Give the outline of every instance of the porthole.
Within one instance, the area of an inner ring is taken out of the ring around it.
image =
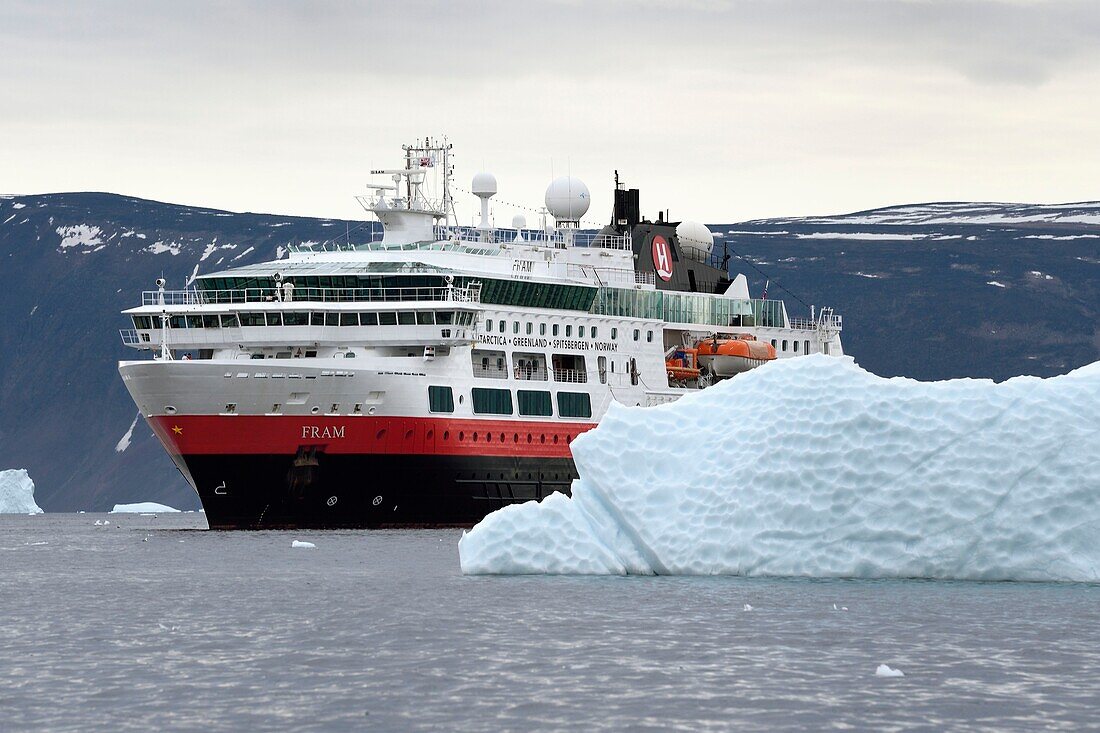
[[[413,430],[407,430],[405,434],[405,440],[411,440],[413,436]]]
[[[532,434],[529,433],[527,436],[527,443],[529,443],[529,444],[533,442],[533,438]]]
[[[541,434],[540,437],[540,442],[544,444],[546,442],[546,438],[545,434]]]
[[[460,431],[458,438],[459,441],[464,441],[464,432],[462,431]]]
[[[425,433],[425,439],[430,440],[434,439],[434,430],[430,429]]]
[[[171,415],[177,413],[177,407],[170,405],[164,407],[164,413]]]
[[[555,445],[558,443],[558,439],[559,437],[556,433],[553,437],[553,442]]]
[[[368,408],[367,413],[368,415],[372,415],[376,413],[376,408],[372,406]]]
[[[519,440],[519,436],[517,432],[515,435],[514,433],[514,443],[518,443]]]
[[[478,434],[476,431],[472,436],[472,440],[473,442],[477,442],[478,440]]]
[[[443,434],[443,439],[445,440],[449,440],[449,431],[445,431]]]
[[[487,433],[486,436],[486,440],[487,442],[491,442],[492,440],[492,435],[491,433]]]
[[[311,414],[317,415],[320,412],[320,410],[319,406],[313,406],[311,409]]]
[[[502,444],[505,440],[505,434],[502,432],[500,435],[500,442],[502,442]]]
[[[383,440],[386,434],[386,429],[380,429],[376,434],[376,439],[379,440]]]

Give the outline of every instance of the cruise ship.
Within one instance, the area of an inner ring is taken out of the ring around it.
[[[285,258],[202,275],[185,290],[167,290],[163,280],[142,295],[141,305],[124,311],[134,327],[122,330],[123,343],[146,354],[119,364],[120,375],[144,418],[200,499],[211,529],[467,526],[500,507],[568,491],[576,475],[569,444],[595,425],[613,402],[644,407],[659,405],[779,359],[814,353],[841,355],[842,318],[829,308],[811,309],[802,320],[789,317],[782,300],[750,297],[746,276],[729,277],[727,256],[703,224],[642,218],[639,193],[615,181],[613,217],[603,228],[586,224],[590,193],[582,181],[566,175],[551,181],[535,223],[520,215],[498,228],[489,213],[498,186],[492,174],[478,173],[467,192],[454,185],[452,145],[427,139],[405,146],[399,166],[378,171],[359,202],[381,222],[357,239],[291,245]],[[460,194],[480,203],[480,219],[460,226],[453,204]]]

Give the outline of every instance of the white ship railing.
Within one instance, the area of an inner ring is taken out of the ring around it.
[[[163,305],[170,306],[274,302],[294,303],[335,302],[401,302],[430,301],[480,303],[480,287],[333,288],[303,287],[294,288],[289,294],[277,288],[253,288],[220,290],[142,291],[142,305]]]
[[[434,231],[437,241],[455,241],[482,244],[522,244],[563,248],[567,246],[588,247],[621,250],[632,250],[632,245],[630,235],[607,234],[591,231],[555,229],[548,231],[539,229],[487,228],[456,226],[437,226]]]
[[[842,316],[834,315],[822,317],[817,320],[803,319],[789,319],[791,329],[796,330],[815,331],[821,329],[838,331],[842,330]]]
[[[483,228],[468,226],[434,226],[433,231],[433,241],[383,244],[384,231],[380,229],[355,234],[359,242],[337,241],[293,243],[287,245],[289,252],[300,253],[440,249],[441,245],[452,244],[475,253],[498,254],[500,244],[522,244],[560,248],[570,246],[600,248],[629,251],[633,248],[630,235],[604,234],[593,231],[556,229],[549,231],[538,229]]]
[[[547,369],[533,369],[516,366],[514,369],[514,375],[515,379],[523,381],[548,381],[548,373]]]
[[[481,378],[504,379],[508,379],[508,373],[505,368],[489,367],[485,367],[478,365],[473,365],[473,376]]]
[[[585,383],[588,381],[587,376],[587,372],[582,370],[568,369],[553,369],[554,381],[568,383]]]

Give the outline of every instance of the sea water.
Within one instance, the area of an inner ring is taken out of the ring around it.
[[[209,532],[201,515],[49,515],[0,517],[0,731],[297,730],[463,731],[598,730],[968,729],[1033,730],[1042,726],[1077,730],[1100,726],[1100,586],[1084,584],[813,580],[723,577],[470,577],[460,574],[456,531]],[[905,677],[876,676],[880,664],[902,671]],[[315,548],[293,548],[294,540],[313,543]]]

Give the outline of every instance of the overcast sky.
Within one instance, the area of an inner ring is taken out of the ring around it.
[[[613,168],[641,192],[644,213],[671,207],[673,217],[721,222],[780,215],[823,214],[928,200],[1074,201],[1100,198],[1100,3],[1095,0],[773,0],[614,2],[227,2],[0,2],[0,193],[96,190],[233,210],[363,218],[355,201],[370,167],[393,166],[403,143],[421,135],[447,135],[455,146],[458,184],[466,188],[474,171],[484,168],[498,177],[501,199],[539,206],[551,175],[570,172],[586,181],[594,195],[590,221],[608,218]],[[505,225],[513,212],[498,204],[495,219]]]

